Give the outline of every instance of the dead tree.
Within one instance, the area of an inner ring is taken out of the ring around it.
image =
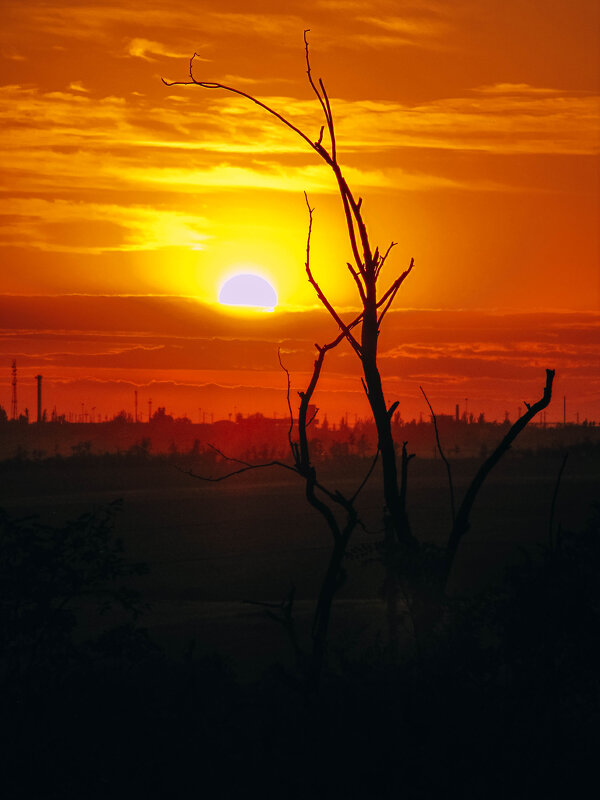
[[[391,242],[384,251],[371,244],[363,214],[362,198],[354,195],[345,178],[339,160],[332,107],[322,79],[315,81],[312,74],[306,29],[304,39],[307,79],[322,111],[324,122],[316,139],[310,137],[283,115],[254,96],[236,88],[221,83],[198,80],[194,74],[195,53],[189,61],[189,80],[169,82],[163,79],[167,86],[190,85],[209,90],[222,90],[241,97],[258,106],[300,137],[332,171],[336,180],[353,260],[346,264],[356,287],[360,312],[349,324],[345,322],[323,291],[312,271],[310,260],[310,236],[313,220],[313,210],[305,193],[309,219],[306,267],[307,276],[321,303],[333,319],[339,331],[337,337],[325,347],[317,346],[318,354],[309,388],[301,396],[298,424],[299,442],[289,441],[294,458],[293,469],[305,479],[307,499],[326,519],[334,536],[334,547],[329,570],[324,582],[315,619],[316,642],[320,642],[326,631],[332,601],[349,537],[356,524],[353,498],[348,499],[326,490],[318,484],[310,459],[306,434],[308,401],[315,389],[326,352],[346,340],[361,363],[363,386],[372,412],[378,435],[378,453],[381,457],[387,540],[393,551],[393,569],[412,608],[416,629],[430,629],[438,616],[458,547],[469,526],[469,517],[476,497],[488,474],[508,449],[511,443],[532,418],[550,402],[554,372],[547,369],[547,381],[543,396],[515,423],[494,452],[481,466],[455,515],[445,550],[438,555],[412,535],[406,509],[406,485],[410,456],[404,443],[401,453],[401,469],[398,475],[397,453],[390,422],[399,402],[387,405],[378,364],[378,342],[382,323],[400,288],[414,267],[414,260],[383,290],[380,285],[381,272],[396,242]],[[340,529],[330,508],[318,495],[317,489],[332,503],[344,509],[347,515],[346,527]]]
[[[413,268],[414,261],[383,291],[378,290],[380,274],[395,243],[391,243],[383,253],[371,244],[362,212],[362,198],[356,198],[345,179],[338,158],[336,135],[330,100],[322,80],[315,81],[312,76],[307,35],[308,31],[304,31],[305,55],[308,81],[322,109],[325,121],[316,140],[312,139],[284,116],[250,94],[224,84],[197,80],[194,74],[194,63],[197,53],[189,61],[189,81],[163,82],[167,85],[194,85],[206,89],[223,90],[245,98],[266,111],[299,136],[327,165],[335,175],[344,214],[353,260],[346,265],[355,283],[362,312],[359,320],[360,332],[356,334],[352,326],[345,323],[325,294],[313,274],[308,261],[306,267],[308,278],[318,297],[359,359],[362,366],[364,388],[373,414],[378,436],[378,446],[383,470],[383,494],[388,514],[396,536],[403,545],[412,546],[416,544],[410,532],[398,474],[396,453],[391,427],[392,415],[398,404],[387,405],[378,364],[378,340],[382,323],[402,284]],[[310,227],[314,213],[306,198]],[[328,148],[323,142],[326,128],[329,141]]]
[[[309,407],[321,373],[326,354],[340,344],[345,334],[341,332],[334,340],[323,346],[316,345],[317,355],[313,367],[313,372],[305,391],[299,392],[300,402],[297,420],[295,420],[290,398],[291,386],[289,372],[279,357],[280,364],[287,377],[287,399],[290,417],[288,439],[292,460],[291,464],[276,460],[263,463],[250,463],[227,457],[220,450],[216,451],[225,459],[239,464],[238,468],[216,478],[197,474],[190,470],[182,470],[188,474],[203,481],[218,482],[250,470],[278,467],[293,471],[304,480],[306,501],[324,518],[332,537],[332,549],[319,592],[311,629],[312,646],[307,653],[297,636],[293,615],[294,587],[279,608],[281,612],[278,616],[270,610],[269,615],[283,625],[290,639],[302,679],[302,688],[311,692],[318,689],[325,662],[330,619],[334,598],[345,579],[343,564],[350,538],[360,521],[355,505],[359,495],[373,471],[379,455],[377,451],[369,469],[353,495],[347,496],[338,490],[331,490],[318,480],[316,466],[311,462],[308,429],[315,416],[308,418]],[[309,228],[306,266],[310,270],[310,226]],[[360,322],[360,314],[347,326],[351,329]],[[297,439],[292,435],[297,421]],[[342,523],[336,512],[342,512]]]

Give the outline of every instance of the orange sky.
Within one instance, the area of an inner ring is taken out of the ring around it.
[[[44,374],[47,405],[61,411],[95,407],[104,415],[132,405],[133,390],[176,413],[285,411],[276,347],[280,346],[299,389],[310,367],[313,343],[329,341],[336,333],[316,302],[303,270],[307,220],[303,189],[315,208],[312,268],[333,301],[349,310],[356,304],[340,207],[329,171],[302,141],[241,99],[192,87],[165,87],[159,79],[185,80],[190,53],[198,51],[197,76],[242,87],[282,111],[316,140],[321,122],[304,74],[302,31],[309,26],[313,68],[325,81],[333,104],[342,161],[350,184],[360,196],[372,239],[382,247],[398,241],[383,278],[390,281],[414,255],[417,266],[401,290],[381,343],[389,400],[400,399],[408,417],[422,410],[418,383],[425,385],[440,410],[453,410],[456,401],[497,417],[540,395],[546,366],[557,368],[557,393],[567,394],[570,411],[600,420],[600,171],[600,13],[596,0],[365,1],[263,2],[47,2],[7,0],[0,35],[1,192],[0,405],[10,406],[10,362],[16,357],[20,372],[20,404],[33,406],[34,374]],[[221,282],[236,271],[256,271],[274,284],[281,304],[274,313],[237,318],[215,304]],[[351,354],[342,349],[330,359],[318,403],[334,417],[346,409],[366,413]]]

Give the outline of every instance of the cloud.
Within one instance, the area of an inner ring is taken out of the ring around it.
[[[502,95],[520,94],[523,95],[560,95],[562,92],[558,89],[538,87],[532,86],[526,83],[497,83],[489,85],[483,85],[473,89],[474,92],[485,94]]]
[[[203,38],[225,35],[239,35],[247,37],[250,31],[253,37],[293,36],[296,41],[304,26],[300,17],[272,12],[263,14],[215,11],[207,7],[196,9],[183,5],[174,5],[162,2],[144,3],[142,10],[134,4],[109,3],[101,4],[48,5],[34,0],[23,7],[21,20],[24,25],[34,26],[36,31],[46,36],[54,36],[57,40],[70,39],[105,41],[113,40],[116,31],[138,31],[166,32],[177,36],[178,40],[189,39],[189,32],[201,33]],[[134,41],[156,45],[156,41],[142,36]],[[172,52],[163,53],[148,46],[147,51],[170,56]]]
[[[153,250],[165,247],[181,247],[201,249],[208,236],[205,232],[206,220],[193,215],[156,208],[127,205],[105,204],[31,198],[9,199],[0,199],[0,217],[4,216],[4,223],[0,237],[0,246],[22,245],[50,252],[96,253],[107,252]]]
[[[134,38],[128,44],[126,50],[129,55],[149,61],[155,60],[154,56],[159,56],[171,58],[182,59],[186,58],[189,59],[190,55],[189,51],[176,50],[163,43],[142,38]],[[211,60],[196,55],[196,59],[207,62]]]
[[[81,81],[75,81],[70,83],[68,88],[72,91],[89,93],[90,89],[86,88]]]
[[[269,320],[248,318],[233,322],[214,309],[186,298],[132,297],[0,297],[0,354],[16,358],[25,377],[43,373],[48,387],[61,379],[81,385],[86,379],[108,383],[124,381],[141,386],[157,386],[162,382],[199,389],[213,384],[245,391],[257,385],[280,393],[285,401],[285,379],[277,362],[277,348],[285,353],[285,364],[291,371],[295,388],[302,388],[314,359],[313,341],[327,341],[332,326],[325,311],[269,315]],[[421,311],[391,311],[387,318],[380,365],[389,391],[393,397],[419,396],[419,382],[435,390],[429,396],[440,412],[468,396],[473,405],[501,418],[505,409],[538,397],[544,382],[544,368],[553,366],[557,371],[556,395],[568,394],[570,406],[595,419],[600,413],[600,315],[567,313],[502,314],[459,311],[425,310]],[[335,404],[335,393],[355,392],[358,403],[362,392],[356,362],[345,347],[330,352],[319,391],[326,410]],[[0,379],[8,389],[9,370]],[[254,410],[262,409],[257,397]]]
[[[353,38],[375,47],[380,46],[390,47],[401,45],[409,45],[427,47],[434,46],[448,48],[449,44],[448,39],[443,40],[443,37],[448,37],[452,27],[447,21],[432,17],[400,16],[386,15],[381,17],[373,16],[359,17],[357,21],[363,25],[369,26],[372,30],[355,34]]]
[[[178,91],[165,95],[163,105],[155,105],[142,96],[96,96],[77,81],[68,92],[41,92],[29,86],[11,85],[0,87],[0,154],[5,170],[5,185],[8,191],[66,192],[85,189],[130,190],[133,183],[160,191],[189,191],[194,186],[213,190],[235,187],[251,187],[287,191],[333,191],[333,183],[302,140],[265,113],[240,100],[223,94]],[[435,188],[493,190],[509,188],[498,183],[463,181],[458,178],[390,167],[390,154],[408,148],[511,154],[595,154],[599,145],[598,97],[586,95],[567,95],[554,89],[511,91],[496,84],[494,91],[474,91],[470,97],[440,99],[414,106],[388,101],[333,99],[341,157],[349,164],[348,176],[357,186],[404,190]],[[320,125],[318,104],[287,96],[266,97],[266,101],[316,138]],[[357,161],[355,166],[352,155],[369,155],[373,162]],[[226,156],[216,164],[212,153]]]

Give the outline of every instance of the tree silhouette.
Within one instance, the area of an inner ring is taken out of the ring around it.
[[[362,197],[356,199],[344,176],[338,159],[336,135],[331,104],[322,79],[315,83],[312,74],[306,29],[304,35],[305,55],[308,81],[322,109],[325,123],[321,128],[318,138],[314,141],[284,116],[248,93],[220,83],[200,81],[194,77],[194,63],[197,53],[190,60],[189,81],[163,82],[167,85],[194,85],[207,89],[221,89],[245,98],[262,108],[301,137],[334,173],[342,203],[354,264],[348,262],[347,266],[355,283],[362,311],[349,323],[345,322],[323,291],[313,274],[310,263],[310,235],[313,219],[313,211],[305,194],[309,217],[309,230],[307,246],[306,273],[321,303],[325,307],[356,354],[362,366],[364,387],[374,418],[378,435],[378,444],[383,470],[383,489],[386,506],[394,529],[399,540],[407,542],[411,537],[398,478],[396,454],[391,427],[391,417],[398,403],[387,406],[378,365],[378,338],[384,317],[391,306],[401,285],[413,269],[414,261],[381,293],[378,285],[381,272],[395,243],[391,243],[383,253],[371,244],[362,212]],[[328,149],[323,143],[325,128],[329,139]],[[357,335],[355,329],[359,327],[361,332]]]
[[[405,441],[400,451],[400,471],[398,467],[398,451],[392,432],[392,417],[399,402],[387,403],[378,362],[378,344],[382,324],[402,285],[414,267],[414,259],[383,290],[380,285],[382,270],[396,243],[392,241],[384,250],[371,243],[364,217],[362,198],[351,191],[339,161],[335,126],[331,102],[322,79],[313,79],[307,34],[304,30],[304,44],[307,80],[322,110],[324,122],[317,138],[313,139],[282,114],[249,93],[221,83],[198,80],[194,73],[196,54],[189,60],[189,81],[163,81],[167,86],[191,85],[210,90],[222,90],[242,97],[258,106],[300,137],[332,171],[336,180],[353,261],[346,264],[355,284],[360,312],[347,323],[324,292],[312,271],[310,257],[313,210],[305,193],[308,216],[308,230],[305,268],[308,279],[321,303],[335,322],[340,333],[326,346],[316,345],[318,352],[311,381],[305,392],[301,392],[298,416],[298,443],[289,438],[294,461],[293,469],[305,479],[307,500],[323,515],[334,535],[334,547],[318,606],[316,620],[319,640],[324,636],[331,603],[342,572],[342,561],[350,535],[358,522],[354,504],[356,494],[349,498],[328,490],[318,482],[310,457],[307,433],[307,409],[320,375],[326,353],[346,340],[356,355],[362,368],[362,383],[373,415],[378,437],[377,454],[381,457],[386,536],[389,586],[400,586],[411,610],[416,636],[431,630],[439,616],[450,573],[461,541],[469,528],[469,516],[477,495],[487,476],[509,448],[511,443],[532,418],[550,403],[554,370],[546,370],[546,384],[541,399],[532,405],[527,404],[527,412],[513,425],[490,457],[485,460],[467,491],[456,515],[452,511],[452,524],[446,547],[437,552],[412,534],[406,508],[408,465],[411,458]],[[340,528],[328,502],[343,507],[347,515],[346,525]],[[229,475],[257,466],[270,466],[279,461],[261,465],[247,465]],[[327,502],[316,496],[318,489]],[[325,621],[320,628],[319,617]]]

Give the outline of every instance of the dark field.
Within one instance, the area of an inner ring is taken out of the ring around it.
[[[79,455],[65,459],[0,461],[0,504],[10,516],[3,516],[3,635],[0,750],[3,754],[2,794],[12,800],[119,800],[203,797],[308,800],[420,800],[438,797],[496,800],[586,796],[595,775],[600,724],[599,520],[591,511],[600,494],[600,460],[594,450],[572,449],[559,488],[553,527],[567,531],[559,547],[548,548],[551,505],[564,452],[506,456],[481,491],[452,578],[452,594],[433,637],[417,636],[400,602],[389,622],[380,592],[385,576],[380,549],[381,502],[377,472],[360,497],[360,513],[369,532],[356,533],[345,563],[346,579],[335,600],[324,672],[318,685],[311,684],[306,668],[311,618],[330,551],[329,532],[304,499],[302,482],[284,471],[253,472],[221,483],[203,484],[176,468],[193,464],[179,456]],[[114,571],[106,582],[74,585],[78,614],[60,616],[60,604],[73,576],[102,561],[113,545],[89,528],[63,524],[119,499],[115,525],[129,559],[147,563],[149,573],[135,577]],[[440,460],[411,461],[408,503],[415,535],[442,544],[451,519],[445,470]],[[139,590],[148,607],[134,627],[123,626],[127,612],[98,615],[97,606],[120,581]],[[320,475],[324,484],[350,493],[358,486],[367,464],[348,459],[323,465]],[[294,619],[302,652],[295,660],[286,630],[266,613],[283,614],[279,605],[295,585]],[[478,465],[475,461],[455,461],[454,474],[458,502]],[[53,527],[49,531],[9,520],[32,516]],[[397,649],[388,633],[399,618]],[[91,602],[82,596],[92,586]]]
[[[275,658],[288,659],[285,634],[255,602],[281,602],[293,584],[296,588],[296,617],[307,632],[310,614],[327,562],[331,536],[320,517],[304,500],[301,480],[276,468],[234,477],[221,483],[203,483],[177,471],[173,458],[85,457],[35,462],[6,462],[2,463],[0,502],[13,516],[39,515],[40,521],[56,525],[118,498],[122,501],[115,532],[123,539],[128,557],[147,563],[150,573],[131,581],[151,606],[142,621],[156,639],[176,655],[194,639],[203,651],[217,651],[230,658],[236,670],[253,672]],[[523,558],[522,547],[534,553],[538,543],[548,543],[550,510],[562,453],[533,456],[509,455],[492,474],[476,501],[471,529],[461,547],[452,582],[454,593],[471,593],[501,580],[506,565]],[[365,646],[384,626],[384,608],[379,596],[384,571],[373,551],[367,564],[360,553],[346,560],[347,580],[338,595],[332,626],[333,641],[344,647]],[[443,544],[449,527],[450,511],[446,472],[440,460],[411,461],[408,505],[414,532],[421,538]],[[581,529],[589,515],[591,505],[600,495],[600,459],[572,453],[561,480],[554,521],[569,530]],[[349,549],[381,540],[381,504],[378,473],[373,474],[359,501],[361,517],[370,533],[356,531]],[[323,482],[348,493],[361,482],[363,465],[327,466]],[[455,491],[458,503],[478,463],[464,459],[454,464]]]

